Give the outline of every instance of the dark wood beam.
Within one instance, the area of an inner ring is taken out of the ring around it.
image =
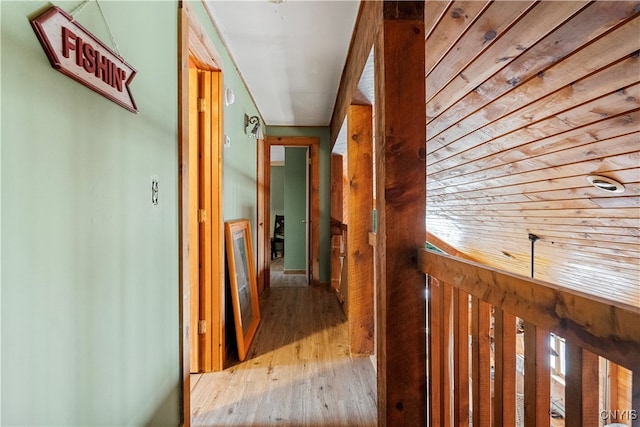
[[[425,278],[417,269],[415,248],[424,246],[426,203],[426,151],[424,55],[424,2],[384,2],[382,14],[373,24],[379,27],[375,48],[375,75],[376,97],[375,109],[376,131],[376,205],[378,214],[377,235],[377,312],[378,400],[379,426],[426,426],[426,389]]]

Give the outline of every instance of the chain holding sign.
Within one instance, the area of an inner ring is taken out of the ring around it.
[[[137,107],[130,91],[129,85],[137,73],[124,59],[74,20],[74,18],[55,5],[31,21],[32,26],[53,68],[54,68],[126,109],[137,114]]]

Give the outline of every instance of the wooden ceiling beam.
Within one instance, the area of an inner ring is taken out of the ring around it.
[[[348,108],[352,101],[366,63],[373,46],[378,29],[378,25],[382,10],[382,2],[376,1],[361,1],[345,65],[342,74],[330,123],[330,132],[331,150],[333,148],[347,113]]]

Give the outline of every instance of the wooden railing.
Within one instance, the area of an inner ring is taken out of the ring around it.
[[[616,422],[640,426],[640,308],[557,287],[548,283],[505,272],[462,259],[421,249],[418,255],[419,268],[428,276],[428,337],[429,417],[431,426],[549,426],[551,409],[550,334],[562,338],[566,349],[566,369],[563,419],[566,426],[596,426]],[[599,356],[631,372],[631,389],[628,397],[618,396],[615,401],[601,405],[601,360]]]
[[[344,304],[346,300],[345,296],[347,287],[345,282],[347,241],[347,224],[336,222],[332,222],[331,227],[331,288],[336,294],[340,302]]]

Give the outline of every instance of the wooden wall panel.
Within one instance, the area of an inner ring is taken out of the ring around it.
[[[531,265],[529,232],[540,236],[535,259],[537,278],[571,288],[640,306],[640,164],[640,38],[640,10],[631,1],[596,2],[545,2],[541,3],[507,2],[468,5],[455,1],[439,8],[425,42],[428,64],[426,68],[427,176],[427,229],[434,235],[479,262],[526,275]],[[585,176],[596,173],[619,180],[627,187],[623,194],[609,194],[590,186]],[[469,12],[462,19],[450,15],[455,6]]]

